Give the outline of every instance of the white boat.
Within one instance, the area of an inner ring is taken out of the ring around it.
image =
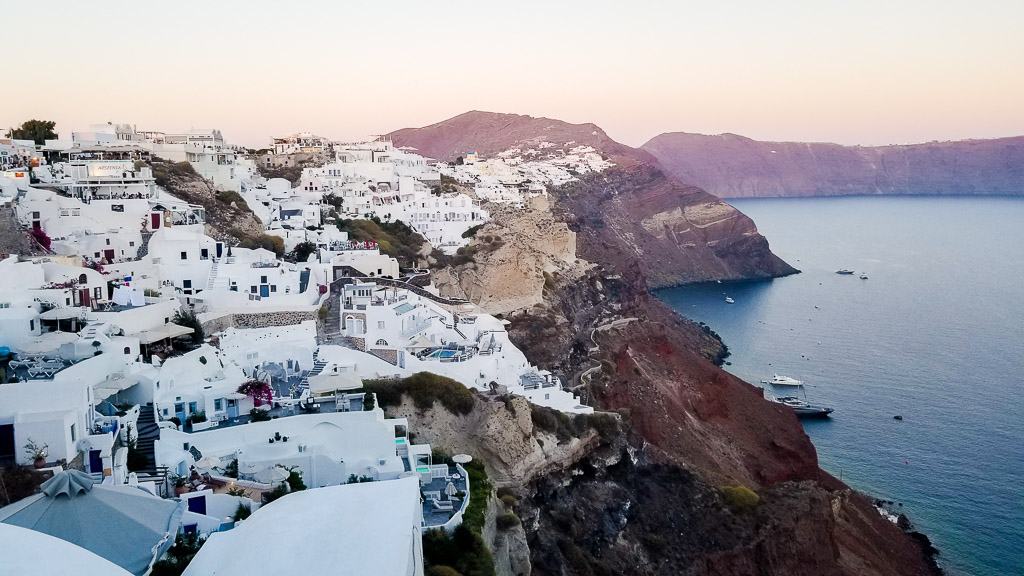
[[[776,386],[802,386],[803,382],[799,380],[785,376],[781,376],[775,373],[771,380],[762,380],[762,383],[769,384]]]
[[[729,297],[725,297],[725,302],[731,304],[735,302],[733,298]]]
[[[836,270],[836,274],[843,275],[853,275],[855,271],[848,269],[843,268],[845,269]]]
[[[864,280],[868,279],[868,275],[865,273],[861,273],[859,277],[860,279]]]

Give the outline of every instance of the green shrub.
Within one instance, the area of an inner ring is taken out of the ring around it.
[[[499,530],[509,530],[519,525],[521,520],[512,512],[506,512],[497,516],[496,520],[496,524]]]
[[[382,252],[399,260],[401,265],[406,266],[414,265],[426,240],[410,227],[400,220],[390,221],[383,221],[375,216],[367,219],[337,219],[336,224],[340,230],[348,232],[350,240],[357,241],[375,241]]]
[[[265,234],[257,234],[259,235],[249,236],[243,239],[240,243],[241,247],[249,249],[265,249],[272,252],[279,257],[283,256],[285,252],[284,241],[281,237]]]
[[[499,496],[499,498],[503,504],[507,508],[512,508],[518,501],[514,495],[510,494],[504,494]]]
[[[288,469],[290,474],[286,480],[291,492],[306,490],[307,488],[303,481],[300,469],[296,466],[294,466]]]
[[[243,197],[238,192],[232,191],[218,191],[216,194],[216,199],[220,202],[227,204],[235,203],[239,208],[247,205]]]
[[[432,567],[426,571],[426,576],[464,576],[459,572],[450,566],[442,565],[432,566]]]
[[[201,344],[205,337],[203,328],[201,323],[192,309],[185,308],[177,311],[172,320],[173,323],[194,329],[191,337],[194,344]]]
[[[376,406],[374,394],[370,392],[365,392],[363,398],[363,411],[370,411],[374,410]]]
[[[364,387],[367,392],[375,393],[381,407],[394,406],[400,404],[404,395],[408,395],[419,410],[431,409],[435,401],[440,402],[445,408],[454,413],[464,415],[471,412],[475,404],[473,392],[455,380],[427,372],[419,372],[403,379],[389,380],[364,380]]]
[[[480,225],[473,226],[468,229],[462,233],[461,238],[470,238],[474,237],[479,230],[483,227],[483,224],[478,224]]]
[[[720,487],[720,494],[727,505],[735,511],[743,512],[755,508],[759,503],[759,497],[757,493],[747,487],[739,485]]]
[[[267,421],[271,420],[270,414],[266,411],[254,408],[249,412],[251,422],[260,422]]]
[[[252,512],[250,506],[246,505],[245,503],[239,502],[234,515],[234,520],[237,521],[243,520],[249,517]]]
[[[232,459],[225,467],[225,476],[231,478],[238,479],[238,459]]]
[[[291,259],[296,262],[306,262],[309,256],[318,250],[313,242],[304,241],[296,245],[296,246],[291,253]]]

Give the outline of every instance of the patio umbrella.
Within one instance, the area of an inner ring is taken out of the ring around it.
[[[449,481],[444,489],[444,493],[450,498],[454,496],[458,493],[458,489],[456,487],[453,483]]]
[[[457,454],[452,457],[452,461],[458,464],[466,464],[472,461],[472,457],[467,454]]]
[[[288,478],[290,474],[289,471],[279,466],[274,466],[274,467],[263,470],[255,474],[255,479],[261,483],[272,484],[278,483]]]
[[[208,471],[215,467],[220,466],[221,462],[220,458],[212,456],[205,456],[199,460],[195,462],[195,467],[198,469]]]

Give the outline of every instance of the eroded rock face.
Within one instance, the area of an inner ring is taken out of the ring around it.
[[[492,220],[477,232],[470,245],[476,252],[473,263],[439,271],[434,276],[434,282],[443,295],[469,299],[491,314],[504,314],[527,309],[542,303],[547,275],[562,275],[575,278],[584,273],[590,265],[576,258],[576,235],[565,223],[556,221],[546,208],[546,199],[540,197],[533,199],[534,209],[525,211],[503,206],[493,206]]]
[[[757,197],[906,194],[949,195],[981,194],[1024,195],[1024,137],[871,147],[867,146],[845,146],[828,143],[771,142],[757,141],[733,134],[707,135],[684,133],[668,133],[657,136],[641,147],[655,157],[667,173],[680,180],[698,186],[719,197],[730,198]]]

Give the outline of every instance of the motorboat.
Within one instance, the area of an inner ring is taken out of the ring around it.
[[[790,377],[774,374],[772,379],[768,380],[762,380],[762,383],[769,384],[776,386],[802,386],[804,382]]]
[[[726,297],[725,300],[725,302],[730,304],[735,303],[735,301],[734,299],[730,297]]]
[[[772,401],[792,409],[797,416],[801,418],[826,418],[834,411],[833,408],[815,405],[809,403],[794,396],[775,397]]]
[[[865,273],[861,273],[859,277],[859,278],[863,280],[867,280],[868,279],[868,275]]]
[[[848,269],[843,268],[845,269],[836,270],[836,274],[843,275],[853,275],[855,271]]]

